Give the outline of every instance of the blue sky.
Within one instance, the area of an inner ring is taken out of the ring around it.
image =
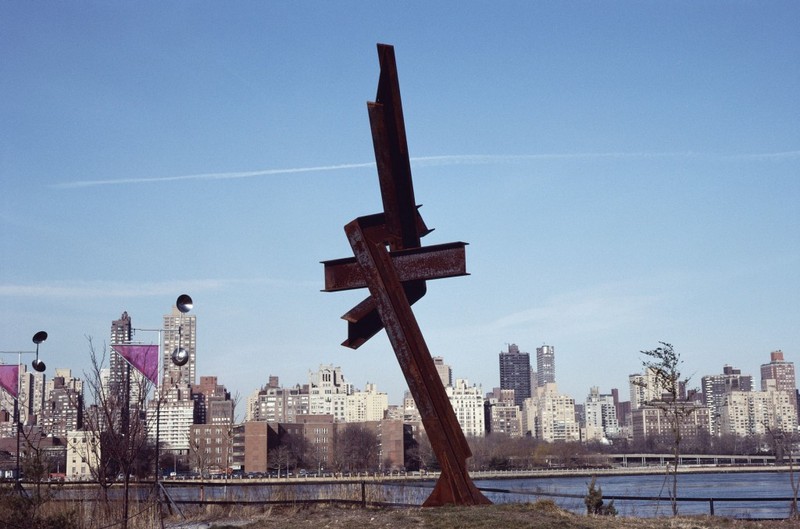
[[[375,97],[378,75],[377,42],[395,45],[417,201],[428,225],[436,229],[423,244],[466,241],[469,276],[430,282],[427,295],[413,307],[430,349],[453,366],[455,376],[491,389],[499,383],[497,354],[510,342],[531,353],[544,342],[555,347],[558,386],[581,401],[594,385],[627,393],[627,375],[641,369],[641,351],[670,341],[683,356],[686,375],[714,374],[728,362],[755,376],[773,349],[782,349],[788,360],[800,362],[800,116],[799,5],[795,2],[136,2],[34,3],[0,3],[0,350],[31,350],[30,336],[42,328],[51,334],[41,351],[49,367],[88,368],[88,335],[99,345],[108,340],[111,321],[127,310],[136,327],[157,327],[179,293],[192,294],[198,323],[198,374],[217,374],[221,382],[244,397],[277,374],[286,385],[307,381],[307,371],[325,363],[337,364],[358,388],[373,381],[398,404],[406,385],[384,333],[355,352],[340,346],[347,329],[340,317],[367,292],[324,293],[321,261],[352,255],[342,228],[351,219],[381,210],[366,104]]]

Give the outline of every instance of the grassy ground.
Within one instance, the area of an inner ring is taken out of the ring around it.
[[[549,501],[545,500],[530,504],[510,504],[473,507],[364,509],[352,507],[328,506],[314,506],[306,508],[294,508],[288,507],[274,508],[268,512],[228,521],[218,521],[193,527],[215,529],[269,529],[290,527],[295,528],[347,528],[368,529],[373,528],[492,529],[519,529],[524,528],[547,529],[779,529],[800,528],[800,521],[747,521],[713,517],[693,517],[671,518],[591,517],[573,514],[562,510]]]

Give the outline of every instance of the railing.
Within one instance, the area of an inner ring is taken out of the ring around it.
[[[170,503],[177,505],[261,506],[272,505],[297,505],[326,503],[389,507],[407,507],[420,506],[432,489],[432,482],[416,481],[386,481],[363,479],[309,480],[258,482],[246,480],[231,480],[226,483],[214,482],[162,482]],[[747,505],[737,514],[723,514],[737,518],[780,519],[788,517],[793,497],[677,497],[678,504],[708,504],[708,511],[687,507],[687,514],[702,514],[717,515],[722,504]],[[551,498],[561,507],[576,513],[586,512],[583,502],[585,495],[510,488],[478,487],[496,503],[530,502],[543,498]],[[622,515],[645,516],[657,516],[668,512],[671,501],[670,497],[656,496],[612,495],[603,494],[603,501],[613,501]],[[88,483],[76,484],[61,484],[56,501],[77,502],[90,500],[98,486]],[[153,489],[153,483],[139,482],[132,485],[132,499],[145,500]],[[754,510],[766,515],[752,517]],[[119,494],[122,490],[115,487],[111,490]],[[111,499],[118,500],[112,492]]]
[[[751,505],[760,503],[783,504],[786,508],[786,515],[771,517],[758,517],[758,519],[784,519],[788,517],[791,505],[794,499],[790,497],[681,497],[676,498],[677,504],[686,503],[707,503],[709,507],[708,514],[712,516],[716,515],[715,505],[723,503],[746,503]],[[517,496],[542,497],[581,500],[573,503],[582,503],[585,495],[524,490],[492,488],[479,488],[483,492],[488,492],[498,494],[505,494]],[[628,501],[667,506],[671,505],[671,498],[659,496],[611,495],[603,494],[603,501]],[[748,519],[751,517],[737,517],[741,519]],[[775,510],[780,509],[777,504]]]

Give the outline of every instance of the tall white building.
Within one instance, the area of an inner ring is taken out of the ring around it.
[[[150,418],[158,418],[158,425],[148,425],[148,437],[154,440],[158,436],[163,446],[170,450],[184,452],[189,451],[189,440],[190,428],[194,422],[195,410],[195,403],[192,397],[192,387],[196,382],[196,316],[182,313],[174,305],[171,313],[163,317],[163,349],[162,353],[163,371],[162,385],[157,390],[160,398],[150,402],[148,413]],[[182,366],[176,366],[172,360],[172,353],[179,348],[185,350],[189,357],[188,362]]]
[[[601,440],[613,438],[619,436],[620,432],[613,395],[609,394],[599,394],[599,388],[595,386],[590,389],[590,393],[587,397],[585,403],[585,416],[587,439]]]
[[[345,412],[345,422],[356,422],[379,421],[383,420],[388,409],[388,394],[378,391],[376,385],[368,383],[363,391],[355,391],[351,394],[347,396],[347,400]]]
[[[194,423],[194,409],[192,401],[165,401],[161,403],[159,410],[157,404],[151,406],[147,413],[153,413],[153,418],[159,417],[157,432],[155,421],[151,427],[148,423],[148,439],[155,443],[157,436],[162,446],[168,450],[182,452],[188,452],[190,446],[189,439],[191,427]]]
[[[573,398],[564,394],[559,394],[555,383],[548,383],[543,386],[537,387],[533,396],[525,401],[524,411],[525,427],[535,438],[549,442],[560,441],[580,441],[580,428],[575,418],[575,403]]]
[[[321,365],[318,371],[309,373],[309,405],[310,413],[314,415],[333,415],[335,422],[345,422],[347,418],[347,407],[348,397],[353,391],[352,384],[347,382],[341,372],[341,368],[330,365]]]
[[[787,391],[778,391],[776,384],[770,382],[765,383],[766,391],[732,391],[727,394],[723,403],[719,410],[719,432],[725,434],[732,434],[740,436],[761,435],[773,431],[792,432],[796,431],[798,424],[795,408],[795,402],[794,395]]]
[[[277,376],[275,382],[254,392],[248,399],[245,421],[264,421],[276,423],[293,423],[298,422],[297,415],[308,415],[310,411],[310,396],[307,391],[307,387],[303,388],[298,385],[291,388],[280,387],[277,383]]]
[[[470,386],[468,380],[462,379],[456,379],[455,384],[445,388],[446,392],[462,430],[465,436],[481,437],[485,435],[484,398],[481,386],[474,385]]]
[[[169,401],[192,401],[191,390],[192,385],[196,384],[196,316],[182,313],[174,306],[171,313],[163,317],[163,345],[162,358],[163,374],[162,391],[166,391],[165,398]],[[172,360],[172,353],[179,348],[184,349],[189,355],[189,361],[184,366],[176,366]]]
[[[722,374],[703,376],[701,380],[703,401],[704,405],[708,406],[711,419],[711,430],[713,435],[720,435],[720,420],[721,414],[720,410],[724,403],[727,394],[733,391],[742,391],[747,392],[752,391],[752,376],[748,375],[742,375],[741,370],[729,365],[724,365]]]
[[[46,376],[45,373],[33,371],[29,372],[26,364],[21,364],[19,371],[19,396],[18,394],[20,416],[21,422],[26,425],[33,424],[41,418],[44,409]]]
[[[664,390],[661,382],[654,369],[651,368],[646,370],[644,374],[633,374],[629,375],[629,382],[631,409],[634,410],[644,406],[648,403],[661,399]]]
[[[544,345],[537,348],[536,359],[537,357],[537,386],[543,386],[549,383],[555,383],[555,354],[554,347],[549,345]]]

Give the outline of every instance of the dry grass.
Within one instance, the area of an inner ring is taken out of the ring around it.
[[[209,529],[226,529],[235,527],[244,529],[307,528],[321,529],[326,528],[419,528],[442,529],[458,528],[473,529],[518,529],[525,528],[548,529],[779,529],[800,528],[800,523],[789,521],[748,521],[704,516],[675,518],[588,517],[564,511],[547,499],[536,503],[495,505],[476,507],[362,509],[331,505],[320,505],[304,508],[281,507],[272,509],[265,513],[248,517],[233,518],[226,522],[218,521]]]

